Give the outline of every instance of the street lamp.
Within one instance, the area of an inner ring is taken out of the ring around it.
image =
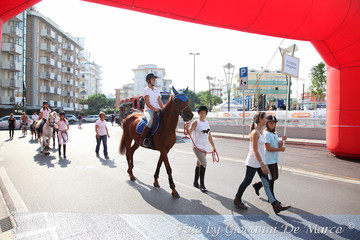
[[[194,80],[193,84],[194,92],[195,94],[195,57],[196,55],[200,55],[200,53],[189,53],[189,55],[193,55],[194,57]]]
[[[235,66],[230,63],[227,63],[227,64],[223,66],[227,86],[228,98],[228,110],[230,113],[230,94],[232,82],[233,75],[235,68]]]
[[[217,78],[213,78],[209,76],[207,76],[206,79],[208,80],[209,88],[210,105],[210,106],[209,110],[211,111],[212,103],[212,99],[211,88],[211,84],[212,86],[215,84],[210,82],[214,80]]]

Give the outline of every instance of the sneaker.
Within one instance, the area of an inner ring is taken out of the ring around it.
[[[105,159],[108,160],[109,158],[109,156],[105,156]]]
[[[234,205],[235,205],[241,209],[243,210],[247,210],[249,208],[240,200],[242,199],[238,199],[237,196],[234,200]]]

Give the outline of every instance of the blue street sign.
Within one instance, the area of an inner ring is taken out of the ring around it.
[[[248,68],[246,67],[244,67],[239,69],[239,88],[242,92],[243,91],[248,89]]]

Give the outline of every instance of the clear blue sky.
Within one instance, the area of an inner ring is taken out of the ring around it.
[[[277,50],[282,38],[277,38],[193,24],[96,4],[74,0],[44,0],[35,6],[39,12],[53,20],[65,31],[75,37],[86,37],[85,49],[90,52],[92,60],[103,66],[103,89],[105,93],[114,93],[114,88],[120,88],[123,84],[132,82],[133,76],[131,69],[137,68],[138,65],[151,63],[166,69],[166,79],[173,79],[173,85],[179,89],[188,86],[193,90],[193,56],[189,55],[190,52],[197,52],[201,54],[196,57],[196,92],[208,89],[207,76],[216,77],[220,79],[225,79],[223,66],[229,62],[236,66],[236,73],[241,66],[258,69],[266,67],[275,52],[275,56],[268,68],[274,70],[281,68],[281,56]],[[285,39],[280,47],[287,47],[295,43],[300,47],[295,56],[300,58],[300,78],[309,79],[309,70],[323,60],[309,42]]]

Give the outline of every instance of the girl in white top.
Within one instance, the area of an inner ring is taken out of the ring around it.
[[[57,122],[58,138],[58,142],[59,146],[58,149],[59,153],[59,157],[61,157],[61,146],[63,146],[63,156],[65,160],[66,158],[66,144],[68,139],[68,135],[67,132],[69,129],[69,124],[67,120],[65,118],[65,114],[64,112],[60,112],[59,114],[60,118]]]
[[[240,208],[246,211],[247,207],[241,200],[242,196],[247,187],[250,185],[253,178],[256,172],[257,172],[260,177],[264,187],[267,196],[274,209],[275,213],[288,209],[291,206],[283,206],[276,200],[271,191],[267,174],[269,173],[267,166],[264,164],[263,160],[265,160],[265,139],[263,133],[263,129],[265,126],[267,121],[265,112],[257,112],[254,116],[254,120],[250,128],[250,149],[246,159],[246,172],[245,177],[243,181],[240,185],[238,191],[234,200],[234,204]]]
[[[99,116],[100,119],[97,120],[95,124],[96,137],[97,143],[95,151],[96,152],[96,156],[99,157],[99,152],[101,141],[103,142],[104,152],[105,159],[109,159],[107,148],[107,137],[111,138],[110,137],[107,127],[106,128],[105,113],[100,111]]]
[[[51,110],[48,106],[48,102],[46,101],[43,102],[43,106],[40,110],[41,115],[42,113],[42,118],[40,122],[41,126],[40,124],[40,133],[42,130],[43,126],[48,118],[49,118],[50,112],[51,114]],[[39,126],[38,124],[37,126]]]
[[[204,180],[205,172],[207,165],[206,157],[207,145],[209,141],[212,146],[214,152],[216,149],[212,138],[210,129],[209,122],[205,120],[208,110],[206,106],[200,106],[198,110],[199,119],[192,122],[190,129],[188,125],[186,125],[186,129],[189,135],[192,135],[194,142],[193,150],[197,158],[197,162],[195,170],[194,187],[199,188],[203,192],[208,192],[204,184]],[[200,186],[198,180],[200,176]]]

